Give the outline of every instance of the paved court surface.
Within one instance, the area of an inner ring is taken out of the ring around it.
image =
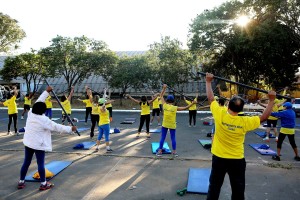
[[[161,158],[157,159],[151,151],[151,142],[159,142],[160,133],[153,133],[151,139],[146,139],[146,134],[142,134],[139,139],[134,138],[139,124],[139,112],[120,112],[114,111],[114,120],[111,126],[121,128],[121,133],[111,135],[111,146],[114,152],[106,155],[104,144],[99,151],[95,153],[95,147],[89,150],[72,150],[73,146],[84,141],[90,141],[89,131],[82,132],[80,137],[76,135],[61,135],[53,133],[53,152],[46,153],[46,163],[55,160],[69,160],[74,162],[50,181],[56,185],[52,190],[38,192],[39,183],[27,182],[24,190],[17,190],[17,182],[19,178],[19,173],[24,157],[22,136],[7,136],[7,110],[0,110],[0,199],[47,199],[51,200],[86,199],[97,199],[118,200],[122,199],[133,200],[147,199],[160,200],[169,200],[184,199],[188,200],[199,199],[206,199],[206,195],[189,193],[181,197],[177,195],[175,191],[187,187],[188,172],[189,168],[209,168],[211,164],[211,153],[199,144],[198,139],[208,139],[206,135],[212,127],[203,125],[202,122],[211,116],[207,114],[197,114],[197,127],[188,127],[188,113],[177,113],[177,148],[179,157],[174,159],[169,155],[165,155]],[[270,156],[262,156],[247,145],[251,143],[262,143],[261,138],[251,132],[246,135],[245,146],[245,156],[247,161],[246,180],[246,200],[280,200],[284,199],[293,200],[299,199],[300,193],[300,163],[293,160],[293,152],[287,139],[283,142],[282,161],[278,162],[273,162]],[[222,188],[220,199],[231,199],[231,189],[227,175]],[[119,124],[127,117],[138,119],[134,124]],[[84,112],[72,112],[73,117],[83,119]],[[300,147],[300,130],[296,130],[296,142]],[[30,167],[29,172],[37,169],[35,158]],[[276,150],[276,143],[274,139],[269,143],[272,149]],[[19,128],[24,127],[25,120],[19,120]],[[60,111],[54,111],[54,117],[60,117]],[[77,127],[86,127],[83,122],[78,122]],[[166,140],[171,145],[169,135]],[[150,128],[156,128],[157,122]],[[296,122],[300,124],[300,118]]]

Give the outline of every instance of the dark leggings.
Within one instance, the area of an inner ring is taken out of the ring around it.
[[[92,107],[86,107],[86,112],[85,119],[85,123],[87,123],[88,116],[90,115],[90,119],[91,117]]]
[[[19,131],[17,129],[17,113],[14,114],[9,114],[8,130],[9,133],[10,130],[10,126],[11,128],[12,119],[14,122],[14,126],[15,132]]]
[[[27,173],[29,167],[31,163],[33,155],[35,152],[38,167],[38,171],[40,176],[40,181],[42,182],[46,181],[45,172],[45,167],[44,163],[45,157],[45,151],[32,149],[26,146],[25,147],[25,156],[23,164],[21,168],[20,175],[20,180],[24,180]]]
[[[294,136],[296,135],[292,134],[285,134],[280,132],[279,135],[277,144],[277,148],[281,149],[282,145],[283,142],[286,136],[288,136],[289,141],[293,149],[297,148],[295,141],[295,137]]]
[[[197,124],[196,123],[196,116],[197,110],[189,110],[189,125],[192,125],[192,118],[193,120],[193,125]]]
[[[140,120],[140,124],[138,130],[138,132],[141,132],[143,126],[145,121],[146,121],[146,132],[149,133],[150,118],[150,114],[146,114],[148,115],[141,115]]]
[[[93,115],[95,114],[91,114],[91,119],[92,123],[91,130],[91,134],[94,135],[94,129],[97,123],[98,125],[99,121],[99,114]]]

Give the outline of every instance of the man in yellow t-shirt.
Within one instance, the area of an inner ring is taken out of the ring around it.
[[[16,86],[14,86],[13,89],[13,94],[9,93],[8,94],[7,100],[4,102],[3,103],[4,106],[8,107],[9,122],[8,123],[8,135],[12,135],[11,131],[10,130],[11,124],[13,119],[14,123],[15,134],[18,135],[19,135],[17,128],[17,115],[18,111],[17,109],[16,98],[18,94],[18,91]]]
[[[268,93],[269,99],[269,103],[261,116],[256,116],[252,117],[248,116],[238,116],[238,113],[243,110],[244,102],[242,98],[238,96],[235,96],[230,99],[227,110],[219,106],[219,104],[214,100],[214,96],[211,84],[213,80],[214,75],[206,72],[206,91],[208,100],[211,106],[211,111],[215,121],[215,133],[211,151],[213,155],[212,158],[212,169],[211,171],[209,189],[207,199],[209,200],[214,199],[218,199],[226,172],[227,172],[231,181],[232,193],[232,199],[244,199],[245,183],[245,176],[246,164],[244,156],[244,142],[246,133],[259,127],[261,122],[267,119],[271,112],[276,94],[273,90]]]
[[[30,110],[31,102],[33,96],[35,92],[28,94],[25,95],[24,100],[24,109],[21,115],[21,119],[24,119],[24,114]]]

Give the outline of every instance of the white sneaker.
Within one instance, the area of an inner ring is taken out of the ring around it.
[[[24,119],[23,115],[22,117],[21,115],[21,119]]]
[[[188,126],[191,127],[191,125]]]
[[[150,126],[152,126],[152,123],[150,123]]]
[[[11,131],[8,131],[7,135],[13,135]]]
[[[161,123],[158,123],[158,126],[161,126]]]
[[[263,141],[269,142],[269,137],[265,137],[264,139],[263,137]]]

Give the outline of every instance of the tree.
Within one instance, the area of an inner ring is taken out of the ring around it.
[[[73,85],[75,85],[82,82],[82,80],[90,76],[95,72],[102,73],[103,68],[107,68],[113,62],[115,57],[113,53],[109,50],[104,42],[100,41],[96,41],[88,38],[84,36],[80,37],[71,38],[67,37],[58,36],[52,40],[52,44],[50,46],[43,49],[40,52],[51,67],[51,71],[55,72],[56,76],[64,75],[69,89]]]
[[[11,17],[0,12],[0,52],[6,53],[13,49],[17,49],[18,48],[17,43],[18,43],[26,36],[25,32],[21,29],[19,25],[17,23],[19,22],[16,20],[11,18]]]
[[[108,82],[108,84],[112,87],[121,89],[121,94],[125,94],[129,88],[133,88],[137,90],[142,88],[149,83],[151,76],[151,72],[152,68],[149,62],[148,61],[146,56],[135,56],[133,57],[124,57],[120,58],[118,64],[113,67],[110,68],[104,76],[104,77]],[[121,106],[122,105],[122,101],[120,101]],[[119,96],[122,97],[122,95]]]
[[[36,91],[37,89],[38,84],[42,81],[42,79],[46,77],[47,67],[40,56],[33,51],[34,52],[28,53],[21,54],[19,55],[14,57],[10,57],[6,58],[5,63],[3,68],[0,72],[0,74],[4,80],[10,81],[14,78],[21,77],[26,81],[27,90],[27,94],[28,93],[32,91]],[[31,87],[32,82],[33,84],[33,88]]]
[[[171,86],[179,85],[188,81],[191,75],[191,71],[192,67],[195,63],[192,56],[189,51],[182,49],[182,43],[175,39],[172,39],[168,36],[161,38],[161,42],[159,43],[156,42],[150,45],[148,57],[155,61],[153,62],[154,68],[153,79],[156,80],[155,84],[163,82]]]
[[[291,85],[295,79],[296,70],[300,67],[299,58],[300,41],[299,35],[294,27],[290,27],[283,21],[284,15],[281,10],[282,1],[255,1],[249,0],[244,3],[236,1],[227,2],[218,8],[198,15],[194,20],[190,30],[189,48],[196,54],[201,51],[205,51],[210,59],[206,65],[206,70],[211,71],[224,77],[229,77],[234,76],[236,81],[242,82],[246,84],[258,84],[260,77],[264,77],[265,81],[276,88]],[[251,22],[244,28],[237,26],[233,20],[242,14],[253,16]]]

